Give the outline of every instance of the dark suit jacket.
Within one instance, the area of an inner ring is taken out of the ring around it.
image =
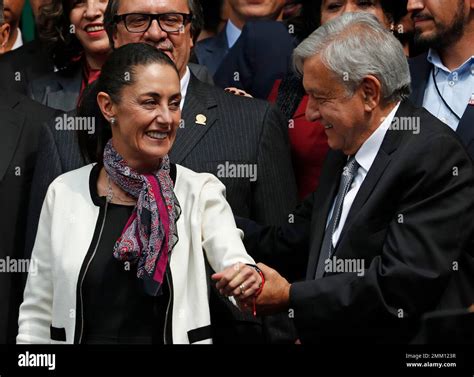
[[[51,58],[38,40],[34,40],[25,44],[21,47],[17,49],[0,56],[0,87],[25,95],[27,94],[27,89],[28,85],[31,81],[54,71],[54,64]]]
[[[207,38],[203,40],[198,42],[195,46],[193,51],[198,63],[207,67],[209,73],[213,76],[217,70],[229,49],[226,33],[226,27],[221,32],[214,37]]]
[[[0,259],[5,262],[7,257],[17,260],[23,258],[28,202],[39,137],[41,122],[53,117],[55,112],[15,93],[9,93],[8,95],[0,94],[0,128],[1,132],[0,145],[0,206],[2,215],[0,221],[0,236],[2,244],[0,248]],[[17,329],[18,309],[23,293],[23,279],[27,274],[13,273],[7,273],[3,271],[0,274],[0,343],[14,343]]]
[[[281,22],[273,21],[252,21],[246,23],[238,40],[223,59],[214,76],[214,83],[221,88],[232,87],[237,87],[246,91],[256,98],[267,99],[275,81],[284,77],[289,69],[291,58],[296,41],[295,36],[290,33],[286,25]]]
[[[49,107],[67,112],[75,110],[77,106],[78,101],[83,78],[81,65],[76,65],[73,67],[60,71],[51,73],[36,79],[29,83],[27,92],[29,97],[38,102]],[[213,83],[212,78],[207,71],[206,67],[191,63],[189,66],[190,70],[203,82]]]
[[[258,228],[244,221],[239,221],[239,226],[244,230],[246,248],[254,258],[272,266],[293,282],[290,291],[290,307],[294,312],[294,322],[302,343],[327,341],[344,342],[408,342],[415,336],[423,313],[437,309],[468,307],[474,300],[474,265],[472,251],[474,196],[474,172],[472,162],[452,130],[423,109],[416,109],[405,101],[397,111],[396,117],[420,117],[420,133],[416,135],[409,131],[388,131],[380,149],[354,201],[335,250],[335,256],[343,261],[358,260],[365,264],[363,277],[351,272],[328,273],[320,279],[314,279],[327,219],[347,157],[340,152],[330,151],[323,169],[319,187],[294,213],[294,223],[277,228],[267,227]]]
[[[27,93],[30,98],[46,106],[66,112],[68,112],[76,109],[82,82],[82,70],[80,65],[77,65],[72,68],[50,73],[45,75],[30,82],[27,89]]]
[[[410,71],[412,80],[412,93],[410,99],[415,105],[420,107],[422,106],[426,88],[428,84],[433,65],[428,62],[426,53],[409,60]],[[472,160],[474,160],[474,106],[468,105],[463,115],[456,131],[466,148]]]

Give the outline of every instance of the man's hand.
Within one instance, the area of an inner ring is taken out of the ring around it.
[[[211,278],[215,281],[217,281],[216,287],[222,295],[229,296],[233,296],[238,300],[243,300],[254,297],[255,294],[258,290],[261,284],[261,278],[259,273],[254,268],[242,263],[238,263],[233,266],[231,266],[220,272],[213,274]]]
[[[257,315],[266,315],[284,311],[289,307],[289,296],[291,284],[275,270],[262,263],[257,264],[263,273],[265,278],[265,283],[262,291],[256,301],[256,309]],[[252,308],[253,304],[253,298],[249,297],[248,299],[242,300],[241,305],[244,305],[248,308]]]

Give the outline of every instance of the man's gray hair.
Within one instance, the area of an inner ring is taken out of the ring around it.
[[[316,30],[295,49],[293,59],[295,69],[302,75],[304,62],[309,58],[319,55],[323,64],[335,75],[346,88],[349,95],[353,94],[367,75],[374,75],[381,83],[381,95],[384,102],[396,102],[408,98],[410,94],[410,75],[408,63],[401,44],[373,15],[363,12],[356,13],[346,13],[323,25]]]
[[[0,26],[4,24],[4,0],[0,0]]]

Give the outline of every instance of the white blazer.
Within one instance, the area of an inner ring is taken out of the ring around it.
[[[94,164],[60,175],[51,183],[43,205],[32,257],[36,264],[34,273],[29,274],[19,315],[19,332],[16,343],[71,343],[80,338],[75,333],[76,319],[83,314],[76,312],[77,292],[80,271],[92,240],[99,214],[99,207],[92,202],[89,186],[89,177]],[[247,254],[242,242],[242,232],[237,229],[231,209],[225,199],[225,187],[216,177],[207,173],[196,173],[184,167],[177,165],[175,192],[182,210],[177,226],[179,240],[171,253],[170,262],[173,289],[172,334],[173,343],[182,344],[190,343],[188,336],[189,331],[210,326],[207,279],[205,267],[204,251],[211,266],[215,271],[220,271],[238,262],[255,264],[254,260]],[[65,330],[66,341],[53,341],[50,335],[50,326]],[[212,343],[212,338],[205,338],[195,343]]]

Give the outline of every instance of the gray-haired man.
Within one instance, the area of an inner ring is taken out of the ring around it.
[[[257,313],[290,312],[302,343],[327,342],[408,342],[416,335],[420,318],[425,312],[437,309],[467,307],[474,301],[473,258],[465,251],[473,234],[474,176],[471,160],[453,132],[425,110],[412,107],[405,99],[409,94],[409,69],[400,43],[370,15],[360,13],[344,15],[322,26],[303,42],[295,51],[296,68],[303,73],[305,88],[310,97],[306,114],[311,121],[319,120],[325,127],[331,149],[322,172],[319,188],[294,212],[294,224],[281,227],[260,227],[251,222],[241,221],[247,248],[255,258],[276,268],[279,272],[260,263],[266,279],[265,287],[257,300]]]

